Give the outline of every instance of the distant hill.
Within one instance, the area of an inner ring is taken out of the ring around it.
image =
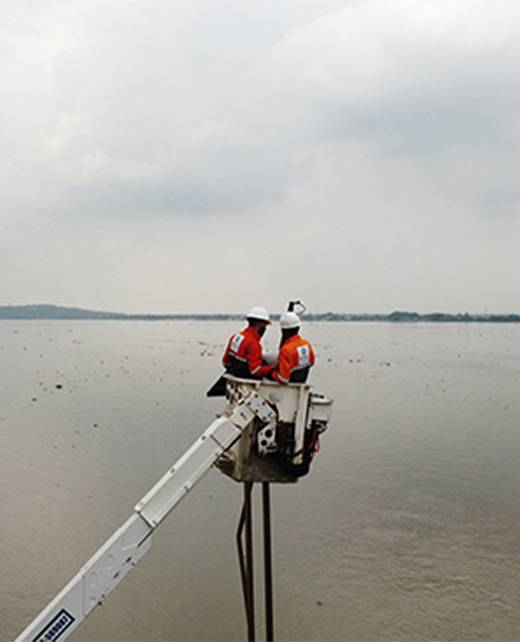
[[[14,319],[18,320],[25,319],[118,319],[125,318],[124,314],[105,312],[87,310],[71,307],[64,307],[47,304],[37,304],[39,305],[4,306],[0,306],[0,319]]]
[[[128,314],[116,312],[98,311],[47,304],[35,304],[33,305],[20,305],[0,306],[0,320],[136,320],[153,321],[176,320],[218,320],[222,321],[243,319],[243,315],[234,313],[222,314],[203,313],[193,314]],[[431,322],[439,323],[452,322],[520,323],[520,314],[473,315],[468,313],[458,314],[450,314],[438,312],[423,314],[411,311],[395,311],[389,314],[354,314],[330,312],[303,315],[303,319],[310,321],[350,321],[363,322],[369,321],[402,323]],[[272,315],[273,320],[277,320],[280,315]]]
[[[116,312],[99,311],[70,307],[66,307],[47,304],[36,304],[32,305],[24,305],[0,306],[0,319],[25,320],[138,320],[220,320],[240,319],[243,315],[223,314],[128,314]]]

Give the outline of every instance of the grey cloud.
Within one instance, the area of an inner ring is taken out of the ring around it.
[[[515,2],[476,0],[358,0],[232,1],[124,2],[106,0],[39,2],[30,6],[7,0],[0,6],[0,143],[1,147],[0,250],[4,291],[13,298],[52,299],[78,304],[97,304],[141,311],[174,309],[163,293],[172,290],[184,310],[237,308],[237,299],[251,297],[251,283],[273,308],[295,291],[324,308],[385,310],[396,301],[415,306],[475,309],[482,297],[508,309],[507,292],[516,292],[520,275],[514,239],[518,237],[519,98],[516,76],[520,55],[520,10]],[[480,256],[484,253],[494,265],[508,266],[493,280]],[[233,293],[219,287],[241,265]],[[97,295],[99,279],[107,281],[106,300]],[[73,277],[60,282],[64,265]],[[470,284],[486,282],[486,293]]]
[[[454,145],[478,146],[484,141],[501,146],[511,119],[518,116],[520,107],[520,91],[516,82],[518,61],[520,57],[520,12],[509,3],[507,12],[491,11],[489,4],[478,2],[458,2],[450,12],[442,1],[436,4],[444,10],[443,24],[436,30],[434,25],[430,33],[414,34],[412,27],[424,20],[427,33],[433,5],[399,1],[388,3],[372,0],[319,19],[315,23],[293,33],[276,49],[273,64],[278,70],[278,89],[307,112],[306,126],[310,125],[318,139],[356,138],[391,149],[394,153],[421,152],[431,155]],[[491,36],[483,34],[482,18],[477,20],[480,11],[488,20],[487,28]]]
[[[268,145],[258,137],[229,128],[215,132],[215,127],[207,126],[194,133],[192,140],[179,140],[174,152],[147,162],[130,161],[111,158],[102,150],[83,155],[65,199],[73,211],[95,215],[101,212],[115,215],[144,213],[162,215],[172,213],[185,214],[246,211],[281,198],[292,176],[297,176],[302,164],[295,161],[282,149],[275,145]]]
[[[27,41],[43,30],[36,49],[43,62],[31,61],[34,75],[27,79],[32,96],[29,102],[21,97],[19,113],[29,119],[22,127],[16,127],[3,135],[4,150],[16,149],[17,166],[31,168],[33,186],[45,211],[47,202],[65,215],[138,213],[177,214],[248,210],[281,199],[289,186],[302,176],[301,149],[287,143],[288,120],[274,127],[270,114],[284,108],[276,101],[265,106],[265,116],[259,116],[258,103],[265,99],[257,66],[293,14],[315,16],[317,9],[304,2],[297,11],[291,3],[279,10],[282,25],[272,21],[268,7],[257,3],[250,16],[240,3],[179,3],[157,2],[145,14],[139,4],[128,4],[123,12],[121,3],[74,3],[46,3],[47,13],[41,4],[38,18],[25,27]],[[23,59],[15,56],[12,68],[13,79],[23,70]],[[19,22],[23,24],[24,12],[16,8]]]
[[[31,64],[30,89],[36,102],[42,96],[41,110],[19,109],[24,126],[14,139],[4,132],[5,148],[24,146],[29,152],[18,156],[18,164],[32,165],[43,178],[42,196],[61,202],[64,214],[101,212],[105,215],[133,213],[184,214],[247,210],[281,200],[291,186],[308,177],[321,144],[355,140],[374,155],[423,157],[439,164],[453,148],[502,148],[518,113],[520,94],[515,82],[519,48],[520,14],[514,9],[509,16],[488,10],[486,3],[465,0],[451,8],[442,0],[437,5],[369,0],[341,8],[330,2],[331,13],[315,16],[307,5],[300,12],[307,21],[287,33],[270,16],[273,6],[254,5],[252,17],[237,3],[216,7],[214,3],[157,3],[145,14],[137,3],[123,9],[119,3],[54,4],[54,21],[40,8],[46,30],[37,43],[45,65]],[[286,30],[294,16],[294,5],[287,3],[281,11]],[[442,181],[446,179],[441,168],[436,168]],[[486,33],[481,21],[489,17]],[[46,71],[38,81],[37,69]]]

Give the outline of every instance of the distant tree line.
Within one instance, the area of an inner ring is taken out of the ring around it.
[[[310,320],[323,321],[369,321],[392,322],[492,322],[506,322],[513,323],[520,322],[520,314],[482,314],[458,313],[452,314],[448,313],[436,312],[421,314],[416,312],[404,311],[395,311],[389,314],[351,314],[330,312],[317,314],[309,314],[304,317]]]
[[[130,320],[157,321],[175,320],[218,321],[239,320],[243,319],[243,314],[233,313],[211,314],[129,314],[114,312],[95,311],[72,307],[67,307],[45,304],[21,305],[0,306],[0,319],[7,320]],[[516,323],[520,322],[520,314],[476,314],[462,313],[452,314],[437,312],[423,314],[407,311],[395,311],[389,314],[352,314],[332,312],[316,313],[308,313],[302,316],[304,320],[312,321],[335,322],[340,321],[405,322],[409,323],[418,322],[457,322]],[[280,315],[271,315],[274,320],[278,319]]]

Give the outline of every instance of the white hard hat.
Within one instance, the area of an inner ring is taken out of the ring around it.
[[[269,315],[267,311],[264,307],[256,306],[251,308],[246,316],[247,319],[258,320],[263,321],[267,323],[271,323],[270,320]]]
[[[281,315],[280,320],[280,327],[282,330],[287,329],[292,329],[300,327],[301,323],[300,319],[296,313],[292,312],[288,312]]]

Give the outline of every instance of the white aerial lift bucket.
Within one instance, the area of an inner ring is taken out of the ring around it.
[[[319,393],[314,392],[311,384],[283,384],[262,380],[241,379],[227,374],[227,385],[226,392],[227,406],[224,414],[229,414],[249,395],[253,392],[267,402],[274,412],[269,421],[264,422],[258,417],[244,432],[236,444],[222,455],[216,464],[221,471],[240,482],[274,482],[287,483],[294,482],[308,471],[315,452],[319,436],[326,428],[331,415],[332,400]]]

